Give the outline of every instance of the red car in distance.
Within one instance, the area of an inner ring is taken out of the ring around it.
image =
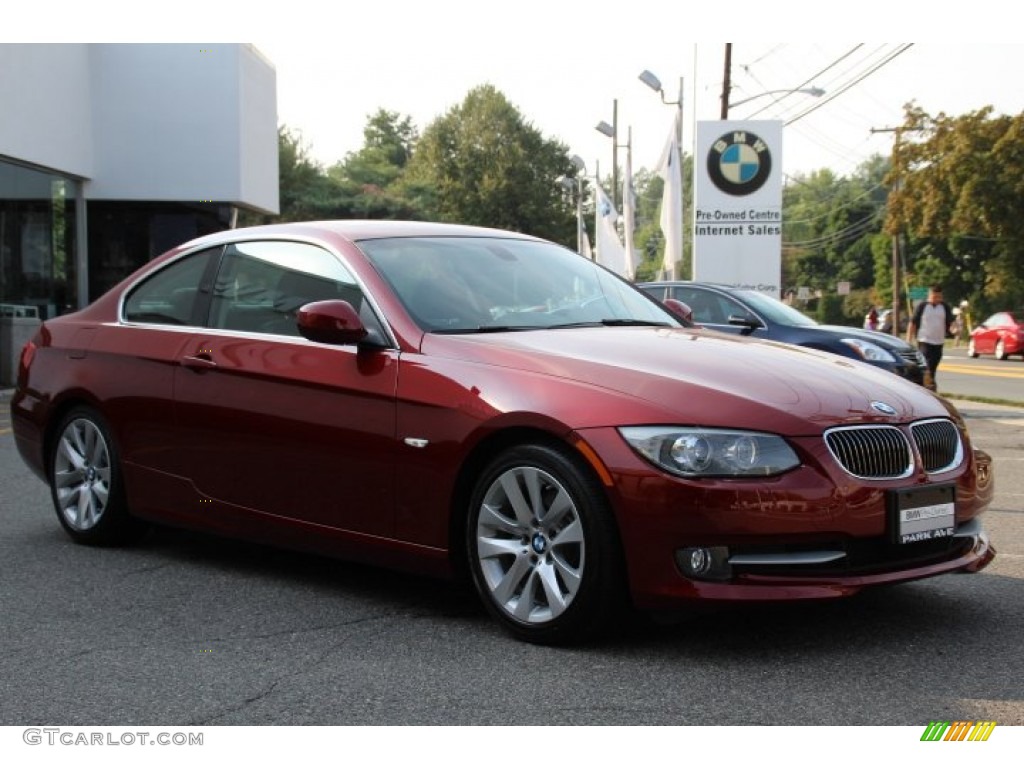
[[[1024,310],[1012,312],[1008,311],[995,313],[971,331],[968,346],[968,356],[975,358],[982,354],[991,354],[1002,361],[1013,355],[1024,355]]]
[[[697,601],[749,601],[836,598],[873,586],[984,568],[995,556],[980,519],[993,494],[991,458],[972,444],[964,423],[950,402],[872,365],[814,350],[744,339],[691,327],[635,287],[563,247],[522,234],[473,227],[411,222],[345,221],[278,225],[229,231],[193,240],[151,262],[82,311],[48,320],[22,352],[11,412],[16,443],[24,460],[50,487],[58,520],[74,541],[94,545],[127,544],[152,523],[182,526],[436,575],[468,577],[491,614],[513,635],[536,643],[565,643],[589,639],[614,626],[631,606],[644,610],[675,609]]]

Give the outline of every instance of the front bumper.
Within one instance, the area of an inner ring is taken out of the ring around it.
[[[793,471],[773,478],[688,480],[660,473],[633,452],[614,429],[594,429],[579,433],[603,463],[603,477],[619,526],[634,605],[646,610],[670,610],[692,601],[781,601],[843,597],[872,586],[910,581],[953,572],[977,572],[989,564],[996,554],[978,518],[992,498],[991,462],[986,453],[970,451],[960,466],[939,476],[918,475],[902,480],[864,481],[845,474],[828,457],[821,440],[795,440],[805,464]],[[955,530],[953,537],[902,545],[893,543],[887,507],[888,491],[935,484],[956,485]],[[696,578],[686,566],[694,549],[705,549],[715,566]]]

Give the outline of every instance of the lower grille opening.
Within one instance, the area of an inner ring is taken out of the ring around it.
[[[886,538],[856,539],[801,545],[730,547],[730,554],[736,557],[730,563],[734,575],[759,575],[804,577],[815,576],[845,576],[864,575],[896,569],[904,569],[944,562],[967,554],[973,548],[973,537],[960,536],[900,545],[893,543]],[[794,562],[762,563],[751,562],[759,556],[766,561],[773,555],[791,555]]]

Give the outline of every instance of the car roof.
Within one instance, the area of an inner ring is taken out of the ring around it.
[[[500,229],[460,224],[418,221],[372,220],[351,219],[347,220],[323,220],[304,222],[292,222],[231,229],[203,236],[183,245],[181,249],[261,238],[282,238],[295,237],[319,239],[331,239],[339,237],[350,242],[397,237],[494,237],[541,241],[541,239],[530,235]]]
[[[640,287],[650,286],[652,287],[687,286],[706,287],[729,291],[734,290],[745,290],[745,288],[712,282],[676,280],[677,281],[649,281],[636,284]]]

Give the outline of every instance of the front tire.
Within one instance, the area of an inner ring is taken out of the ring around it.
[[[543,644],[564,644],[596,638],[609,629],[625,603],[625,583],[617,531],[604,493],[582,460],[563,447],[535,444],[512,448],[499,455],[484,471],[472,494],[467,527],[467,553],[474,584],[489,612],[513,635],[526,641]]]
[[[968,343],[967,351],[967,355],[972,358],[978,358],[979,354],[976,349],[975,343],[972,338]]]
[[[145,529],[144,524],[128,514],[119,457],[105,420],[90,407],[80,406],[68,411],[58,427],[50,461],[50,477],[51,495],[59,521],[71,538],[78,543],[101,546],[125,544],[139,536]]]

